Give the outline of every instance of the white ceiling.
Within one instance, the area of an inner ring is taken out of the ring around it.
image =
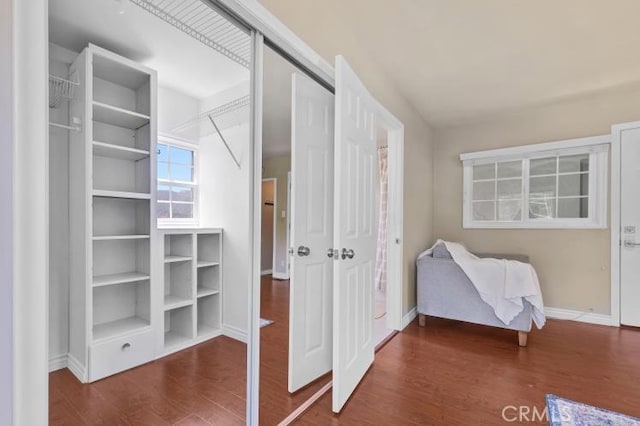
[[[114,0],[49,0],[49,27],[50,41],[79,53],[90,42],[120,54],[154,69],[158,71],[158,79],[161,86],[168,87],[198,99],[203,99],[249,79],[249,70],[236,63],[137,6],[126,1],[121,3]],[[124,14],[118,13],[120,4],[124,4]]]
[[[636,53],[640,42],[640,0],[481,0],[323,0],[262,0],[265,6],[330,62],[335,54],[344,53],[348,58],[356,51],[364,51],[389,79],[396,88],[433,126],[454,125],[460,121],[604,91],[620,90],[640,84],[640,56]]]

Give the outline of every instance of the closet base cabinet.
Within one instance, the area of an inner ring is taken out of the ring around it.
[[[155,359],[153,329],[159,325],[159,318],[151,307],[157,280],[153,266],[156,262],[153,247],[157,245],[155,227],[156,138],[157,132],[157,77],[155,71],[94,45],[89,45],[77,57],[69,69],[79,77],[80,85],[76,98],[70,101],[70,115],[81,120],[81,130],[70,134],[69,188],[70,204],[70,301],[69,368],[82,382],[91,382]]]
[[[164,261],[162,268],[163,295],[158,303],[163,313],[163,325],[156,337],[158,352],[157,357],[161,357],[223,334],[221,329],[222,229],[165,229],[161,231],[162,250]]]

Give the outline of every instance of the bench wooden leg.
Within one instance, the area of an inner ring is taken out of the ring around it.
[[[518,338],[519,346],[522,347],[526,347],[527,345],[528,333],[526,332],[518,331]]]
[[[426,315],[420,314],[418,314],[419,324],[419,326],[424,327],[426,326]]]

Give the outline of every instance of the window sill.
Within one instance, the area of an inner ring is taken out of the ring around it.
[[[603,224],[590,222],[586,223],[552,223],[548,222],[532,223],[511,223],[507,222],[485,223],[479,223],[475,222],[473,223],[469,223],[463,224],[463,229],[490,229],[494,230],[501,229],[519,229],[523,230],[530,229],[552,229],[557,230],[561,229],[572,230],[599,229],[608,229],[607,224]]]

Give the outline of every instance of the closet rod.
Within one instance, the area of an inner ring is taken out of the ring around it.
[[[76,126],[70,126],[56,123],[50,122],[49,121],[49,126],[63,129],[73,131],[79,131],[81,130],[80,127]]]
[[[231,156],[233,160],[239,169],[241,168],[240,164],[235,156],[232,151],[229,145],[216,124],[214,120],[210,115],[209,117],[208,117],[225,146],[227,150]]]

